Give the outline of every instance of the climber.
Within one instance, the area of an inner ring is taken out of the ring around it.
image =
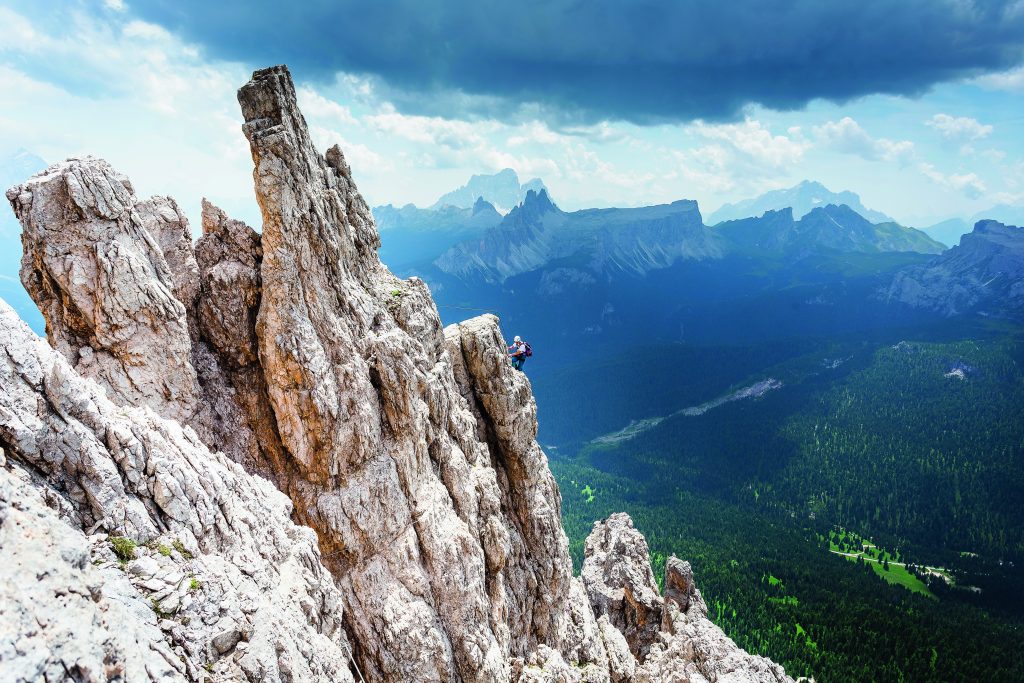
[[[520,336],[516,335],[512,346],[508,347],[508,351],[511,362],[513,368],[521,371],[526,359],[532,355],[532,349],[528,343],[523,341]]]

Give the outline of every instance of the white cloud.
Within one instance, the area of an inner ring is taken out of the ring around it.
[[[349,165],[363,173],[385,172],[394,170],[394,165],[378,153],[363,144],[350,141],[338,131],[314,124],[310,124],[310,133],[316,146],[322,151],[327,149],[336,144],[340,146]]]
[[[560,129],[560,132],[566,135],[583,138],[596,143],[627,142],[633,144],[640,143],[637,139],[625,132],[622,126],[616,126],[607,121],[603,121],[596,124],[585,126],[568,126]]]
[[[736,153],[756,163],[773,168],[781,168],[799,162],[811,145],[802,135],[798,127],[791,131],[790,135],[775,135],[758,120],[748,119],[742,123],[713,125],[699,122],[690,127],[693,132],[704,138],[721,142],[731,148]]]
[[[987,149],[980,152],[980,155],[987,160],[994,163],[999,163],[1006,159],[1007,155],[1006,152],[998,149]]]
[[[1003,72],[992,74],[988,74],[974,79],[974,83],[986,89],[1013,92],[1019,92],[1024,91],[1024,66]]]
[[[896,161],[902,165],[911,161],[915,153],[914,144],[908,140],[896,141],[890,139],[873,137],[855,120],[848,116],[836,121],[829,121],[822,125],[813,127],[815,137],[824,147],[843,153],[856,155],[870,161]]]
[[[510,167],[525,178],[536,176],[550,178],[562,175],[561,165],[554,158],[564,156],[569,139],[551,131],[541,124],[513,127],[493,120],[469,121],[432,116],[410,115],[400,113],[389,103],[383,103],[378,113],[362,116],[361,123],[369,130],[392,138],[397,137],[425,147],[417,158],[435,168],[465,167],[495,171]],[[498,146],[498,139],[505,139],[507,147],[527,147],[544,148],[541,154],[513,154]]]
[[[385,104],[380,113],[364,116],[363,121],[366,126],[381,133],[398,136],[411,141],[444,147],[454,150],[478,147],[483,143],[483,134],[494,130],[499,125],[494,122],[470,122],[456,119],[400,114],[391,104]]]
[[[1003,191],[995,193],[991,196],[991,200],[996,204],[1000,204],[1015,205],[1024,204],[1024,192],[1018,193]]]
[[[296,89],[297,98],[300,107],[305,117],[313,119],[322,119],[337,124],[352,126],[358,125],[358,121],[353,115],[350,108],[323,96],[308,86],[301,86]]]
[[[941,113],[935,115],[924,124],[939,132],[945,139],[964,142],[982,139],[991,134],[994,126],[982,124],[976,119],[969,117],[955,117]]]
[[[518,147],[531,144],[550,145],[561,144],[566,142],[565,137],[551,130],[548,126],[541,122],[533,122],[526,125],[523,130],[519,131],[507,138],[506,144],[511,147]]]
[[[704,143],[688,148],[666,150],[673,165],[674,176],[684,181],[683,196],[693,197],[700,194],[753,193],[761,191],[766,183],[788,173],[799,165],[812,144],[803,134],[799,126],[790,126],[785,134],[775,134],[758,119],[748,118],[742,123],[713,125],[701,122],[684,127],[684,133],[694,136]]]
[[[50,162],[85,153],[103,157],[132,178],[141,197],[151,193],[174,195],[197,228],[200,198],[206,196],[240,218],[252,222],[259,216],[252,194],[251,162],[246,141],[240,131],[241,117],[233,93],[249,72],[238,64],[201,62],[197,51],[161,28],[137,20],[120,23],[72,11],[58,23],[48,24],[0,7],[0,91],[4,92],[5,109],[16,125],[0,127],[0,148],[26,147]]]
[[[923,162],[918,165],[919,171],[926,177],[938,185],[961,193],[969,199],[976,199],[982,196],[986,190],[986,186],[977,174],[973,173],[955,174],[944,174],[936,169],[932,164]]]

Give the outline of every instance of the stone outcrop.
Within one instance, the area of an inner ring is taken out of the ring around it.
[[[586,543],[582,577],[596,616],[608,618],[610,624],[623,634],[632,653],[640,659],[644,659],[660,632],[662,617],[662,602],[649,561],[649,553],[646,541],[634,527],[630,518],[622,512],[595,526]]]
[[[220,680],[350,680],[348,645],[342,625],[342,597],[321,562],[315,533],[290,521],[291,502],[265,480],[249,475],[222,454],[210,452],[190,429],[155,415],[151,409],[114,404],[97,382],[80,377],[63,357],[34,335],[6,303],[0,302],[0,443],[7,454],[0,472],[0,585],[3,628],[14,628],[13,638],[2,638],[0,665],[15,681],[62,680],[105,681],[122,674],[126,680],[201,680],[208,669]]]
[[[642,537],[623,514],[595,526],[582,579],[573,577],[556,484],[537,440],[536,407],[528,379],[508,366],[498,319],[487,315],[444,329],[427,287],[417,279],[399,280],[379,262],[377,230],[339,147],[319,155],[309,136],[286,68],[259,70],[239,93],[263,221],[261,234],[204,202],[202,237],[193,245],[186,220],[170,198],[136,199],[130,183],[102,161],[88,157],[63,161],[7,193],[26,233],[22,277],[47,319],[49,345],[33,337],[5,306],[0,311],[0,380],[0,444],[8,455],[0,486],[2,534],[21,534],[24,505],[48,505],[46,534],[73,549],[62,555],[52,579],[86,600],[75,609],[96,632],[79,640],[60,617],[55,645],[42,644],[30,620],[46,619],[50,604],[18,605],[18,632],[34,647],[0,653],[0,664],[17,660],[24,679],[80,661],[84,680],[103,680],[94,662],[114,662],[140,680],[282,680],[467,681],[786,680],[780,668],[742,652],[708,621],[687,564],[671,562],[666,599],[658,594]],[[108,633],[116,615],[109,602],[127,609],[124,633]],[[21,559],[29,539],[0,550]],[[24,579],[33,567],[14,563],[12,581]],[[153,651],[167,664],[145,668]]]
[[[130,182],[102,160],[88,158],[53,166],[7,194],[23,228],[22,282],[47,319],[47,337],[83,377],[93,378],[114,395],[133,405],[145,403],[169,418],[189,422],[198,410],[200,390],[189,358],[191,346],[185,307],[176,296],[176,282],[188,276],[173,273],[161,245],[171,246],[175,235],[182,238],[185,221],[173,200],[158,197],[138,203]],[[169,251],[174,264],[180,267],[181,250],[172,247]],[[191,285],[177,288],[183,293],[192,289]]]
[[[756,681],[782,682],[791,680],[778,665],[762,657],[752,656],[741,649],[707,618],[707,607],[695,585],[690,564],[671,556],[666,563],[664,598],[660,595],[650,566],[647,543],[627,514],[617,513],[595,525],[587,540],[582,576],[591,605],[602,626],[612,680],[632,680],[653,683],[666,681],[752,683]],[[625,643],[615,645],[620,636]]]

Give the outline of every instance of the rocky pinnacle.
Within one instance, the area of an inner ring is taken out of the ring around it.
[[[378,260],[378,230],[338,146],[321,155],[311,140],[286,67],[258,70],[238,94],[263,224],[259,233],[204,201],[202,236],[194,245],[186,219],[171,198],[137,199],[130,182],[98,158],[69,158],[6,193],[24,227],[23,282],[46,316],[48,344],[35,338],[5,305],[0,305],[0,448],[0,575],[16,586],[49,561],[56,591],[91,595],[69,609],[4,593],[0,620],[15,639],[0,638],[0,666],[26,681],[73,669],[78,680],[108,680],[112,666],[129,680],[300,681],[789,681],[779,666],[741,650],[708,620],[688,563],[669,561],[664,599],[654,582],[643,537],[622,513],[594,525],[581,578],[574,576],[560,516],[561,497],[537,435],[537,408],[527,376],[510,369],[498,318],[486,315],[443,329],[428,288],[419,279],[399,280]],[[68,550],[51,559],[28,558],[32,532]],[[130,541],[135,557],[118,554]]]

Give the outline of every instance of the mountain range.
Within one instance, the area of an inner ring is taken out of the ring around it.
[[[1000,204],[986,210],[979,212],[968,218],[954,217],[922,229],[928,234],[948,246],[954,246],[958,244],[962,236],[970,232],[979,221],[992,220],[1011,225],[1024,225],[1024,205]]]
[[[453,247],[438,257],[434,264],[443,272],[460,277],[495,282],[556,263],[563,267],[576,266],[592,272],[619,271],[641,274],[653,268],[665,267],[682,258],[716,258],[722,253],[716,239],[704,229],[696,202],[683,199],[671,204],[631,209],[591,209],[567,213],[558,208],[551,200],[546,190],[529,190],[521,205],[512,210],[498,225],[486,231],[480,238],[467,241]]]
[[[681,260],[717,260],[731,254],[765,257],[785,257],[794,262],[813,254],[831,251],[857,253],[908,252],[937,255],[945,247],[920,231],[888,222],[875,225],[846,205],[816,207],[797,221],[791,208],[766,212],[761,217],[722,222],[711,228],[704,226],[696,201],[680,200],[670,204],[632,209],[593,209],[565,213],[552,202],[545,191],[528,193],[523,203],[482,235],[448,249],[433,264],[448,275],[499,283],[511,277],[555,264],[562,268],[572,267],[596,274],[619,272],[639,275],[670,266]]]
[[[845,205],[873,223],[894,223],[893,219],[881,212],[865,207],[857,193],[850,191],[833,192],[817,181],[806,180],[790,188],[769,191],[756,197],[724,205],[709,215],[706,221],[708,225],[715,225],[721,222],[761,216],[766,212],[791,208],[795,217],[799,219],[814,209],[830,204]],[[995,220],[1006,224],[1024,225],[1024,205],[1003,203],[969,216],[955,216],[920,229],[933,239],[948,247],[956,245],[962,235],[969,233],[975,224],[983,220]]]
[[[804,180],[794,187],[770,191],[753,198],[723,205],[708,217],[707,224],[712,225],[725,221],[759,216],[768,211],[776,211],[791,207],[794,216],[798,219],[809,213],[814,209],[832,204],[837,205],[846,205],[873,223],[892,222],[891,218],[883,213],[865,207],[856,193],[849,191],[833,192],[817,181]]]

